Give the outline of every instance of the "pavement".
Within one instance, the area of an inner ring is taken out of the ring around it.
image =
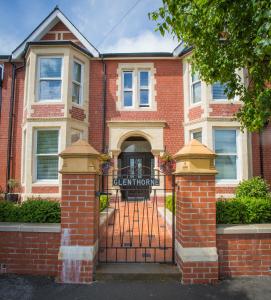
[[[203,285],[185,286],[175,280],[157,281],[148,281],[144,282],[140,281],[98,281],[88,285],[56,284],[52,278],[35,276],[0,275],[0,300],[41,300],[45,299],[54,300],[85,300],[89,299],[98,300],[116,300],[155,299],[160,300],[175,299],[173,300],[184,299],[193,300],[198,299],[202,300],[206,299],[239,300],[271,300],[271,278],[249,278],[229,280],[222,281],[216,285]]]

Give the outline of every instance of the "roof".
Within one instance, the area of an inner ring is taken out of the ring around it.
[[[185,42],[181,42],[173,51],[173,56],[178,57],[182,56],[190,52],[190,50],[191,52],[193,48],[192,46],[188,46],[183,43]]]
[[[163,57],[173,57],[173,53],[169,52],[141,52],[139,53],[107,53],[101,54],[101,57],[106,58],[110,58],[127,57]]]
[[[0,55],[0,61],[9,61],[10,57],[10,55]]]
[[[27,43],[32,42],[39,41],[41,37],[45,35],[50,29],[60,21],[66,26],[91,54],[95,57],[99,57],[99,52],[83,35],[72,23],[62,12],[57,5],[54,9],[26,38],[12,53],[12,59],[20,59],[24,51]]]

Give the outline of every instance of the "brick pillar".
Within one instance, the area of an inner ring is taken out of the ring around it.
[[[85,141],[79,140],[63,151],[60,155],[63,159],[62,176],[61,218],[61,244],[59,252],[60,267],[58,281],[65,283],[91,283],[93,280],[93,275],[97,258],[98,244],[99,205],[99,202],[95,194],[97,182],[97,174],[99,170],[99,153]]]
[[[192,140],[189,144],[185,146],[175,155],[176,163],[176,182],[177,186],[176,205],[176,260],[182,272],[182,282],[185,284],[208,283],[215,283],[218,279],[218,258],[216,244],[216,209],[215,186],[215,176],[217,173],[214,166],[215,153],[213,152],[196,140]]]

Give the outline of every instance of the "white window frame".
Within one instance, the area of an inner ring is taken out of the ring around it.
[[[139,69],[137,73],[138,79],[138,106],[141,108],[149,108],[150,106],[150,100],[151,96],[150,89],[151,91],[150,86],[151,86],[150,83],[151,76],[150,71],[149,69]],[[140,76],[141,72],[144,72],[148,73],[148,86],[141,86],[140,81]],[[148,104],[146,105],[140,103],[140,92],[142,91],[148,91]]]
[[[199,79],[195,81],[193,81],[193,73],[191,69],[190,74],[190,106],[196,106],[202,103],[202,81],[199,77]],[[193,86],[198,83],[200,83],[201,90],[200,101],[196,102],[194,102],[193,91]]]
[[[37,57],[37,72],[36,95],[36,102],[43,103],[49,103],[62,102],[63,100],[63,77],[64,61],[62,56],[44,56],[42,55]],[[61,77],[49,78],[48,77],[42,78],[40,76],[40,67],[41,59],[43,59],[43,58],[47,59],[54,58],[60,58],[61,60]],[[61,87],[60,91],[61,93],[60,95],[60,99],[40,99],[40,81],[42,80],[60,80],[61,82]]]
[[[52,130],[54,131],[58,131],[58,151],[57,155],[59,154],[60,150],[60,128],[58,127],[45,127],[40,128],[40,127],[34,129],[34,140],[33,165],[33,182],[36,183],[51,183],[55,184],[59,183],[59,172],[58,174],[58,178],[56,179],[46,179],[38,180],[37,177],[37,157],[40,156],[56,156],[56,154],[37,154],[37,136],[39,131],[48,131]],[[60,166],[60,161],[58,158],[58,170]]]
[[[229,98],[218,99],[214,98],[213,97],[213,83],[211,86],[211,96],[212,102],[226,102],[224,101],[228,102],[229,100]],[[221,82],[215,82],[218,83],[221,85],[224,85],[220,83]]]
[[[4,64],[0,64],[0,82],[2,80],[3,82],[4,78]]]
[[[135,106],[135,72],[136,71],[127,69],[128,70],[122,70],[122,89],[121,93],[122,97],[122,106],[124,109],[128,109],[136,107]],[[124,85],[124,74],[127,73],[131,73],[132,75],[132,88],[125,88]],[[132,105],[130,106],[126,106],[124,103],[124,93],[127,92],[132,92]]]
[[[201,143],[203,142],[203,132],[202,128],[196,128],[198,129],[191,130],[190,133],[190,138],[191,140],[195,138],[193,137],[194,133],[202,132],[201,133],[202,140]]]
[[[72,98],[72,103],[76,105],[82,106],[83,104],[83,97],[84,79],[84,64],[78,60],[76,59],[74,59],[72,65],[72,93],[73,91],[73,84],[75,84],[79,86],[80,88],[79,99],[79,103],[73,101],[73,99]],[[73,75],[73,71],[74,63],[81,65],[81,83],[74,80]]]
[[[215,130],[235,130],[236,132],[236,153],[222,153],[220,154],[216,153],[217,156],[234,155],[236,155],[236,179],[216,179],[216,182],[219,184],[231,184],[235,185],[239,183],[241,179],[242,164],[241,153],[241,134],[239,129],[234,127],[213,127],[212,130],[213,148],[215,152]]]

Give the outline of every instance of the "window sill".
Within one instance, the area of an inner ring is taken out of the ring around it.
[[[72,106],[82,109],[84,108],[84,104],[82,103],[83,104],[79,104],[75,102],[71,101]]]
[[[189,108],[194,108],[195,107],[202,106],[203,102],[201,100],[200,102],[192,103],[189,104]]]
[[[44,100],[40,101],[36,100],[33,104],[34,105],[41,105],[56,104],[62,104],[65,103],[61,100]]]
[[[157,111],[157,109],[153,107],[149,107],[144,106],[140,107],[122,107],[117,111],[128,111],[126,112],[135,111]]]
[[[227,99],[215,100],[212,99],[208,102],[211,104],[242,104],[242,102],[237,100],[231,100]]]
[[[32,183],[32,186],[54,186],[59,185],[59,180],[39,180],[41,181],[36,181]]]
[[[235,187],[241,182],[238,180],[216,180],[216,186],[221,187]]]

